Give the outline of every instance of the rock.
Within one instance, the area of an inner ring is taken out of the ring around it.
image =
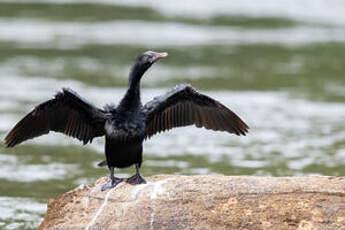
[[[211,175],[199,176],[160,175],[147,178],[148,184],[134,186],[122,183],[114,189],[101,192],[100,187],[108,178],[101,178],[94,185],[81,186],[75,189],[49,201],[47,213],[39,229],[175,229],[306,229],[344,229],[345,223],[345,178],[325,177],[316,176],[310,177],[264,177]]]

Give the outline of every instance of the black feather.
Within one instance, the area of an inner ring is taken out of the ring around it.
[[[180,85],[163,95],[155,98],[144,106],[143,110],[146,115],[146,127],[153,127],[153,130],[147,130],[146,138],[165,130],[177,127],[195,124],[198,127],[205,127],[206,129],[210,129],[218,131],[225,131],[239,135],[245,135],[248,131],[248,126],[233,112],[217,101],[207,96],[200,93],[195,89],[189,85]],[[164,121],[160,120],[160,123],[166,124],[166,127],[154,125],[150,125],[155,123],[157,118],[166,120]],[[163,116],[160,114],[165,114],[166,112],[167,116]]]

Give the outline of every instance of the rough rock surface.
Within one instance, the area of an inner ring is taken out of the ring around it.
[[[210,175],[200,176],[159,175],[148,178],[148,184],[134,186],[122,183],[114,189],[101,192],[100,187],[108,178],[101,178],[94,185],[81,186],[56,198],[49,200],[48,209],[40,229],[172,229],[327,229],[345,229],[345,178],[325,177],[292,177],[288,178]]]

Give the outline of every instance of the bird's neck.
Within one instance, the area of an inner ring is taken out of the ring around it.
[[[145,71],[140,71],[134,68],[132,68],[132,69],[129,76],[128,88],[123,99],[122,100],[120,104],[120,106],[126,109],[126,110],[130,110],[135,109],[141,106],[140,87],[140,82],[141,78]]]

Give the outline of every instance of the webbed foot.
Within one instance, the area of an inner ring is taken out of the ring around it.
[[[103,185],[101,189],[101,191],[106,191],[104,190],[110,189],[115,187],[124,180],[119,178],[114,178],[114,179],[109,181],[104,184]]]
[[[136,174],[126,180],[126,182],[133,185],[140,184],[145,184],[147,183],[145,179],[139,174]]]

